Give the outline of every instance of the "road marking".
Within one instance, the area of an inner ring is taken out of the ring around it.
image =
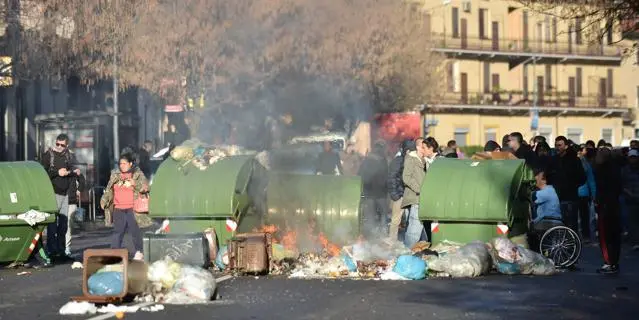
[[[112,318],[116,316],[116,314],[114,313],[107,313],[87,319],[88,320],[104,320]],[[129,306],[132,307],[138,307],[138,310],[139,309],[157,304],[154,302],[144,302],[137,304]],[[215,279],[217,284],[222,282],[233,278],[234,277],[230,275],[226,275]]]

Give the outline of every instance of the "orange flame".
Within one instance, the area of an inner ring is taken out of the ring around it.
[[[340,254],[341,253],[341,249],[336,245],[332,243],[327,239],[323,233],[319,233],[318,238],[319,241],[326,251],[332,256],[336,256]]]

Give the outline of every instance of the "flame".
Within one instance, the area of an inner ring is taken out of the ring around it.
[[[340,255],[341,251],[340,247],[332,243],[327,239],[323,233],[319,233],[318,238],[319,241],[324,248],[331,256],[335,256]]]
[[[282,236],[281,243],[284,247],[285,248],[291,250],[296,250],[297,248],[297,233],[294,231],[289,231]]]

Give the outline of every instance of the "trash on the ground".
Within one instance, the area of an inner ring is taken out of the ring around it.
[[[485,274],[491,269],[492,263],[486,244],[476,241],[463,246],[454,252],[449,252],[429,261],[428,269],[439,273],[444,273],[454,278],[475,277]]]
[[[139,306],[125,306],[123,305],[117,306],[113,304],[108,304],[97,309],[97,312],[102,313],[133,313],[137,312],[140,308]]]
[[[164,305],[160,304],[158,304],[151,306],[147,307],[143,307],[139,310],[146,312],[154,312],[161,311],[165,309]]]
[[[110,296],[117,295],[121,294],[124,288],[124,281],[122,272],[112,271],[106,271],[104,272],[99,272],[92,275],[88,278],[87,284],[88,290],[91,295],[104,296]]]
[[[228,247],[226,246],[221,246],[219,250],[216,258],[215,261],[216,266],[221,270],[224,270],[229,263],[228,251]]]
[[[82,262],[79,262],[77,261],[75,262],[71,265],[72,270],[73,269],[82,269],[83,267],[83,266]]]
[[[530,275],[551,275],[556,273],[556,269],[554,265],[553,261],[534,251],[516,245],[508,238],[494,238],[489,244],[490,252],[495,268],[499,273],[511,275],[521,274]]]
[[[194,266],[178,264],[167,257],[163,260],[157,261],[149,266],[148,275],[150,292],[147,292],[146,297],[138,297],[137,300],[159,302],[173,304],[182,304],[205,303],[211,300],[215,297],[216,281],[212,274],[207,270]]]
[[[78,315],[91,314],[95,314],[97,311],[95,304],[88,302],[82,302],[70,301],[61,307],[59,311],[59,315]]]
[[[17,273],[18,276],[27,275],[31,275],[32,273],[28,271],[25,271]]]
[[[415,253],[421,252],[427,249],[430,249],[431,245],[431,243],[426,241],[420,241],[416,243],[411,249],[412,252]]]
[[[411,280],[400,275],[393,271],[388,271],[381,274],[380,277],[381,280]]]
[[[161,260],[152,263],[149,267],[147,276],[149,281],[156,284],[160,284],[162,289],[168,289],[172,288],[177,281],[181,271],[182,266],[168,258]]]
[[[421,258],[410,255],[403,255],[398,258],[392,271],[403,277],[414,280],[425,279],[427,271],[427,266],[425,262]]]
[[[189,266],[182,266],[180,276],[174,285],[172,289],[173,292],[182,294],[186,297],[190,298],[196,301],[206,302],[211,300],[215,292],[216,286],[216,281],[212,274],[208,271],[200,268]],[[169,299],[168,303],[172,303]]]

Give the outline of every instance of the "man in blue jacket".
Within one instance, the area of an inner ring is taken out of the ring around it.
[[[596,183],[593,169],[590,163],[594,159],[595,151],[594,149],[586,148],[585,146],[579,151],[579,156],[586,175],[586,182],[578,188],[579,204],[579,215],[582,237],[586,243],[591,240],[591,228],[590,224],[594,217],[591,217],[591,205],[596,196]]]

